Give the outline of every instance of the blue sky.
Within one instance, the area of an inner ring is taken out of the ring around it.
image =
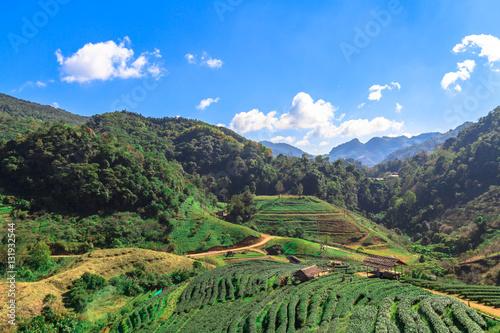
[[[498,1],[318,1],[261,1],[239,0],[177,1],[107,1],[44,0],[6,3],[0,23],[0,92],[44,104],[53,104],[74,113],[89,115],[124,109],[155,117],[179,115],[229,127],[251,139],[291,143],[312,154],[327,153],[332,147],[356,137],[365,142],[373,136],[415,134],[432,131],[445,131],[467,121],[475,121],[500,104],[500,26]]]

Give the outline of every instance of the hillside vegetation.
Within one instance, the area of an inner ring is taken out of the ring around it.
[[[218,268],[196,278],[182,290],[161,293],[125,315],[112,326],[110,332],[221,332],[307,332],[315,330],[322,332],[334,332],[338,331],[358,333],[369,332],[481,332],[489,326],[495,326],[494,322],[487,322],[475,311],[454,298],[436,295],[408,284],[392,281],[353,276],[353,281],[340,281],[344,270],[298,284],[292,282],[291,274],[304,266],[262,260],[237,263]]]
[[[70,264],[59,273],[55,275],[37,282],[22,282],[17,284],[19,297],[17,299],[18,304],[17,311],[18,315],[30,317],[40,315],[43,305],[43,299],[48,294],[54,295],[58,301],[62,302],[73,282],[87,272],[101,276],[108,280],[111,278],[132,272],[139,267],[144,267],[147,272],[162,274],[170,274],[177,270],[188,270],[193,269],[194,260],[162,252],[133,248],[122,248],[120,249],[97,250],[78,257]],[[6,283],[2,282],[2,291],[0,297],[0,301],[6,302],[7,292],[5,292]],[[0,315],[5,316],[7,309],[4,307]],[[207,269],[211,269],[212,265],[204,264]],[[123,300],[127,300],[126,296]]]
[[[406,259],[410,259],[409,253],[403,247],[394,242],[397,238],[394,234],[359,215],[314,197],[304,196],[256,196],[253,200],[253,207],[254,213],[246,225],[253,226],[261,232],[278,236],[302,238],[326,244],[341,244],[356,250],[360,247],[365,251],[371,253],[375,252],[402,256]]]

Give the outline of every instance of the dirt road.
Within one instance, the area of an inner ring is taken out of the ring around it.
[[[228,249],[217,251],[212,251],[208,252],[189,255],[190,258],[203,257],[217,255],[226,253],[229,251],[233,251],[233,252],[237,251],[246,250],[252,250],[261,253],[266,254],[268,254],[259,248],[263,246],[266,244],[274,238],[276,238],[276,236],[267,235],[265,234],[261,234],[262,240],[261,240],[257,243],[247,246],[236,248]]]

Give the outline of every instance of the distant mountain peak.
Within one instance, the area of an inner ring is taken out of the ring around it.
[[[274,143],[270,141],[263,141],[259,142],[261,143],[269,148],[271,148],[273,152],[273,156],[277,156],[280,154],[282,154],[286,156],[299,157],[300,157],[304,154],[306,154],[311,155],[304,151],[292,145],[285,143]]]
[[[381,137],[373,137],[367,142],[363,144],[356,138],[352,140],[334,147],[327,156],[329,156],[331,161],[334,161],[340,158],[344,159],[351,158],[358,160],[368,166],[373,166],[383,161],[388,155],[397,150],[420,143],[437,136],[442,133],[434,132],[432,133],[425,133],[409,138],[406,136],[391,137],[387,136]]]

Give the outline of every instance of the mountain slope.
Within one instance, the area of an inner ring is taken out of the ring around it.
[[[58,108],[55,108],[49,105],[43,105],[23,100],[4,94],[0,93],[0,115],[7,115],[16,118],[25,119],[32,118],[36,120],[52,122],[58,122],[64,120],[67,124],[76,125],[85,123],[88,119],[88,117],[80,116]]]
[[[421,143],[429,139],[437,136],[442,133],[425,133],[409,138],[405,136],[393,137],[374,137],[365,144],[361,143],[358,139],[354,139],[348,142],[333,148],[326,156],[330,157],[331,162],[340,158],[344,159],[351,158],[361,161],[364,165],[373,166],[384,160],[388,155],[396,150],[416,144]]]
[[[411,146],[394,151],[385,158],[383,162],[399,159],[404,159],[408,157],[411,157],[423,151],[433,152],[439,148],[447,139],[452,138],[457,136],[461,130],[462,130],[473,123],[467,122],[456,128],[445,133],[431,138],[421,143],[415,144]]]
[[[268,141],[261,141],[261,143],[268,147],[272,149],[273,153],[273,156],[277,156],[281,154],[292,157],[302,157],[303,154],[308,154],[302,150],[291,145],[286,143],[275,143]]]
[[[496,205],[494,195],[487,195],[478,201],[483,204],[472,204],[477,199],[487,192],[498,193],[496,186],[500,186],[500,108],[496,108],[476,123],[464,128],[457,137],[448,139],[437,151],[430,155],[421,153],[407,160],[400,169],[398,182],[389,183],[395,194],[390,200],[389,208],[381,222],[392,228],[398,228],[411,235],[425,245],[432,244],[440,248],[436,250],[451,254],[462,253],[482,246],[496,244],[497,248],[500,244],[496,236],[498,225],[497,219],[483,208],[470,211],[470,206],[482,207],[489,204]],[[468,219],[449,219],[454,215],[463,215],[465,209]]]

